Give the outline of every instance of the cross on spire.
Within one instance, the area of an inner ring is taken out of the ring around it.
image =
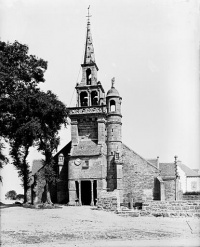
[[[88,19],[88,25],[90,22],[90,17],[93,16],[89,14],[90,5],[89,4],[88,11],[88,15],[86,16]]]
[[[115,81],[115,77],[114,76],[111,80],[111,87],[114,88]]]

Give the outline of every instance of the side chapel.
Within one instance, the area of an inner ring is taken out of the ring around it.
[[[120,202],[125,204],[129,203],[130,197],[135,201],[156,200],[176,200],[177,182],[176,164],[172,163],[170,169],[170,176],[162,176],[158,159],[150,160],[145,159],[125,145],[122,141],[122,118],[121,109],[122,99],[119,93],[115,87],[114,78],[112,79],[111,88],[105,95],[104,87],[98,79],[98,68],[95,57],[91,32],[89,14],[88,16],[84,60],[82,66],[82,81],[75,86],[77,95],[76,106],[69,108],[69,115],[71,122],[71,141],[54,156],[60,181],[52,191],[52,201],[59,203],[67,203],[70,205],[87,205],[95,205],[99,194],[103,191],[111,191],[118,190],[120,197]],[[40,172],[41,168],[36,172]]]

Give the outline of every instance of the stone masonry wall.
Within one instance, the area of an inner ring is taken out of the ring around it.
[[[149,200],[153,200],[156,189],[155,188],[156,183],[155,182],[156,177],[159,175],[159,170],[155,167],[149,164],[146,160],[141,157],[124,145],[123,146],[123,158],[122,156],[123,162],[123,177],[124,205],[127,205],[131,199],[135,202],[137,202]]]
[[[110,211],[116,211],[120,206],[120,202],[119,193],[116,189],[115,191],[111,192],[102,191],[99,195],[97,202],[97,207],[98,209],[102,209]]]
[[[200,195],[194,195],[196,194],[192,195],[189,195],[185,194],[187,195],[183,194],[182,196],[182,200],[200,200]]]
[[[165,182],[164,180],[165,190],[165,200],[167,201],[171,201],[175,200],[175,180],[166,180]]]
[[[200,217],[200,200],[196,201],[162,201],[164,202],[158,201],[147,201],[143,203],[142,210],[143,215],[163,216],[166,217],[177,217],[182,216],[186,217],[187,216],[191,217],[193,216]]]

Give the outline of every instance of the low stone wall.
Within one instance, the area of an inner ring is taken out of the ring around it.
[[[183,194],[182,196],[182,200],[200,200],[200,195],[194,195],[196,194],[192,195],[187,194],[189,195],[185,194],[187,195]]]
[[[143,215],[147,215],[150,214],[154,216],[174,217],[178,217],[180,216],[187,217],[185,216],[191,217],[193,216],[200,217],[200,200],[196,201],[198,200],[194,201],[190,200],[191,201],[163,201],[165,202],[159,201],[148,201],[143,203],[142,208]]]
[[[119,207],[120,209],[120,201],[119,192],[116,190],[112,192],[108,192],[104,191],[100,192],[97,202],[97,208],[100,209],[111,211],[116,211]]]
[[[135,209],[129,209],[125,207],[119,208],[121,209],[116,210],[116,213],[121,216],[127,216],[136,217],[145,216],[166,217],[196,217],[200,218],[200,201],[167,201],[163,202],[159,201],[150,201],[148,202],[144,202],[141,210]]]

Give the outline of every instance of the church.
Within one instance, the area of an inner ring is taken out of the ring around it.
[[[96,205],[101,191],[109,192],[118,191],[121,204],[127,205],[130,199],[136,202],[140,202],[148,200],[176,200],[178,191],[178,179],[176,163],[164,164],[159,164],[159,158],[147,160],[125,145],[122,141],[122,120],[121,105],[123,102],[119,92],[115,87],[115,77],[111,81],[111,87],[109,91],[105,92],[102,84],[98,79],[98,67],[95,58],[91,30],[90,20],[88,16],[84,58],[82,66],[82,81],[76,85],[76,106],[68,108],[71,127],[71,141],[54,156],[59,181],[51,192],[52,201],[58,203],[66,203],[69,205]],[[43,193],[36,192],[40,202]],[[41,171],[42,167],[40,169],[35,172],[36,173]]]

